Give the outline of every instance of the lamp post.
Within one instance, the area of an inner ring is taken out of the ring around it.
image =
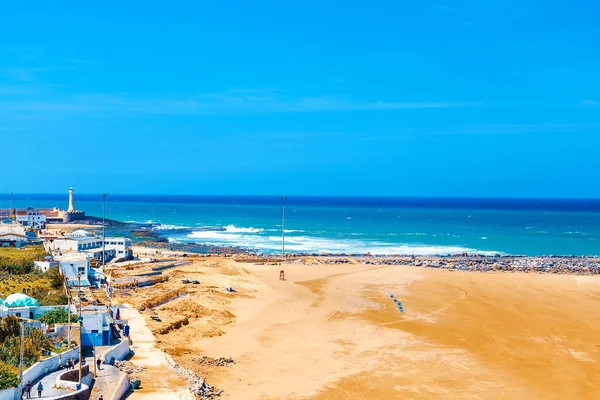
[[[102,232],[103,236],[103,244],[102,265],[102,269],[104,272],[105,268],[105,259],[106,255],[105,250],[105,224],[106,204],[106,199],[108,195],[107,193],[102,193],[103,203],[103,226],[102,224],[103,230]]]
[[[82,360],[83,362],[82,353],[82,334],[83,326],[82,321],[83,323],[82,312],[82,304],[80,295],[81,287],[81,279],[82,273],[78,271],[78,286],[79,308],[79,314],[78,318],[79,324],[79,379],[78,381],[81,386],[82,374]]]
[[[101,334],[96,334],[95,336],[94,334],[93,347],[93,356],[94,372],[94,376],[97,377],[97,371],[96,356],[97,358],[96,349],[96,345],[95,343],[98,338],[101,337]],[[99,310],[96,310],[96,320],[98,320],[99,316]]]
[[[286,257],[285,256],[285,246],[284,248],[285,232],[284,226],[285,218],[285,202],[287,197],[285,196],[283,196],[281,197],[282,201],[282,258]]]
[[[25,330],[24,323],[23,319],[21,319],[21,324],[20,328],[21,328],[20,334],[21,332],[20,339],[20,351],[19,368],[20,376],[19,391],[19,395],[22,395],[23,385],[23,369],[24,347],[24,334]]]
[[[79,382],[79,387],[81,387],[82,377],[82,364],[83,360],[82,351],[82,341],[83,319],[80,314],[79,319],[78,317],[79,325],[79,373],[78,384]]]

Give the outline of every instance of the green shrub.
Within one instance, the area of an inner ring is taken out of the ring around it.
[[[58,307],[54,309],[49,311],[40,316],[38,320],[43,323],[50,325],[50,324],[61,323],[67,323],[69,318],[67,308]],[[71,316],[71,321],[77,321],[77,316],[73,314]]]
[[[4,363],[0,362],[0,390],[2,390],[13,387],[17,387],[20,381],[17,373],[15,369]]]

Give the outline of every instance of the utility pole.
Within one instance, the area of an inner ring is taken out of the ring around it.
[[[70,309],[71,301],[69,293],[67,296],[68,302],[68,306],[67,310],[68,314],[68,338],[67,349],[71,348],[70,347],[71,341],[71,316]]]
[[[79,298],[79,318],[78,316],[79,324],[79,385],[81,385],[82,375],[82,360],[83,362],[82,353],[82,329],[83,331],[82,317],[81,298]],[[81,290],[81,278],[82,274],[80,271],[78,274],[78,298]]]
[[[284,224],[285,220],[285,202],[287,197],[285,196],[283,196],[281,197],[282,201],[282,258],[286,257],[285,256],[285,250],[284,246],[285,234]]]
[[[20,352],[20,357],[19,366],[20,374],[19,395],[23,394],[22,393],[23,383],[23,369],[24,347],[24,338],[25,328],[23,319],[21,319],[21,323]]]
[[[78,380],[79,386],[81,389],[82,375],[82,360],[83,362],[82,353],[82,328],[83,330],[82,318],[80,314],[79,321],[79,325],[80,329],[79,330],[79,378]]]
[[[106,199],[108,195],[107,193],[102,193],[103,203],[103,232],[102,230],[103,236],[103,244],[102,265],[102,271],[106,270],[105,269],[105,259],[106,255],[105,250],[105,224],[106,204]]]

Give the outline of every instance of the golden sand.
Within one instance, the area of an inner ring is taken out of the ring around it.
[[[274,266],[243,264],[227,259],[195,260],[194,263],[165,272],[171,276],[169,282],[133,292],[126,301],[135,303],[180,288],[184,277],[201,280],[201,285],[187,285],[188,295],[153,309],[162,322],[150,321],[151,311],[143,312],[159,340],[158,346],[171,354],[176,361],[206,377],[209,383],[222,389],[233,399],[449,399],[600,399],[600,315],[597,311],[600,298],[600,278],[579,276],[497,273],[475,273],[393,266],[339,265],[317,266],[294,265]],[[195,356],[233,357],[238,364],[223,367],[199,365]],[[407,313],[401,314],[389,296],[393,292],[403,303]],[[239,291],[233,295],[224,291],[224,286],[232,286]],[[279,281],[279,269],[285,269],[287,281]],[[179,325],[175,329],[163,330],[169,324]]]

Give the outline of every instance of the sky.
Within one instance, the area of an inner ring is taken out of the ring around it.
[[[165,194],[248,194],[529,197],[600,197],[600,3],[594,0],[420,1],[196,1],[166,2],[129,0],[96,2],[36,1],[0,3],[0,134],[4,175],[0,182],[0,192],[31,193],[62,193],[72,185],[80,193]]]

